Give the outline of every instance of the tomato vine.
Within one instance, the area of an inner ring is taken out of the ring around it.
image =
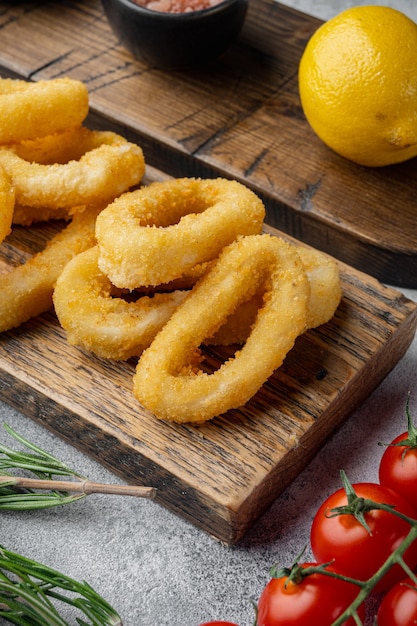
[[[399,566],[404,570],[404,579],[407,575],[417,586],[417,578],[404,559],[404,554],[407,550],[417,539],[417,520],[398,511],[391,505],[372,501],[356,495],[344,472],[342,470],[342,481],[348,494],[349,505],[331,511],[331,515],[339,515],[346,514],[346,508],[352,508],[360,511],[358,517],[362,519],[363,527],[367,527],[364,515],[371,510],[381,510],[395,516],[409,524],[410,530],[402,542],[390,555],[373,575],[365,581],[350,577],[333,569],[332,562],[306,566],[296,561],[291,568],[274,568],[270,571],[273,577],[285,579],[285,585],[290,583],[301,584],[309,576],[318,574],[358,586],[359,591],[354,599],[330,626],[343,626],[351,617],[358,626],[364,623],[360,614],[365,601],[378,584],[395,564]],[[280,620],[260,622],[257,618],[256,626],[279,626]]]
[[[412,424],[408,396],[406,406],[408,430],[392,441],[380,462],[384,467],[382,474],[387,480],[377,483],[359,483],[353,486],[342,469],[341,474],[343,488],[330,495],[318,510],[313,520],[311,532],[311,545],[315,563],[300,563],[301,554],[290,568],[272,568],[270,580],[264,589],[257,605],[255,626],[285,626],[292,624],[299,626],[362,626],[365,622],[365,602],[371,595],[382,591],[386,594],[374,618],[376,626],[379,618],[384,625],[403,626],[416,623],[417,609],[417,539],[417,428]],[[408,604],[399,621],[393,622],[392,598],[405,597]],[[346,584],[341,593],[327,585],[326,579]],[[323,593],[328,595],[330,604],[323,613]],[[394,480],[403,481],[403,489],[396,489]]]
[[[366,581],[360,581],[332,572],[326,571],[326,567],[321,570],[323,574],[353,583],[360,587],[360,590],[354,601],[350,605],[331,626],[341,626],[348,617],[358,618],[357,610],[368,597],[378,584],[395,564],[399,565],[404,571],[404,577],[409,576],[417,585],[417,578],[403,558],[406,551],[417,539],[417,520],[406,515],[398,511],[390,505],[369,501],[363,502],[364,508],[369,508],[383,510],[407,522],[410,526],[410,530],[406,537],[394,552],[392,552],[379,569]],[[344,477],[345,485],[348,478]],[[363,624],[360,620],[356,624]],[[352,494],[353,489],[350,486]],[[335,510],[334,514],[338,514]]]

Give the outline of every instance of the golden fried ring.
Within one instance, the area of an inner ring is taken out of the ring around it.
[[[139,356],[150,344],[157,333],[168,320],[176,308],[184,301],[189,292],[178,290],[168,293],[156,293],[152,296],[142,296],[136,301],[130,303],[119,297],[112,297],[113,285],[98,267],[98,248],[96,246],[78,255],[67,264],[57,281],[53,298],[56,313],[60,323],[67,333],[67,339],[70,344],[80,346],[103,358],[125,360],[133,356]]]
[[[32,217],[36,217],[36,209],[62,209],[109,202],[141,181],[145,168],[144,158],[141,148],[115,133],[108,131],[95,131],[85,128],[78,128],[64,135],[68,141],[68,152],[71,156],[82,153],[79,159],[73,159],[65,163],[54,163],[50,164],[31,162],[19,155],[24,153],[24,148],[17,146],[0,149],[0,163],[10,177],[16,194],[16,203],[22,206],[31,207],[35,210]],[[57,135],[56,142],[61,139]]]
[[[61,164],[65,164],[71,161],[78,161],[86,153],[101,146],[106,139],[108,131],[95,131],[83,126],[75,128],[69,128],[61,132],[35,139],[23,141],[11,144],[7,147],[11,148],[19,157],[26,161],[44,165]],[[113,133],[110,133],[109,137],[111,142]]]
[[[0,332],[16,327],[28,320],[52,308],[52,299],[53,291],[57,278],[69,260],[78,253],[95,245],[95,220],[100,208],[92,207],[85,209],[83,213],[76,214],[70,224],[50,240],[44,250],[31,257],[27,262],[11,269],[8,273],[0,275]]]
[[[9,178],[2,167],[0,167],[0,244],[10,232],[14,210],[15,202],[15,194]]]
[[[308,328],[315,328],[326,323],[334,316],[335,312],[341,301],[342,293],[339,270],[335,260],[320,251],[302,246],[297,246],[297,252],[301,260],[308,279],[310,284],[310,292],[308,320],[307,319]]]
[[[6,144],[16,142],[26,139],[32,139],[62,131],[68,128],[81,125],[87,116],[89,107],[89,97],[87,87],[80,81],[68,78],[63,78],[34,82],[5,78],[0,80],[0,144]]]
[[[52,220],[60,220],[69,221],[75,213],[84,209],[84,207],[67,207],[56,209],[41,207],[34,208],[15,204],[12,220],[12,225],[29,226],[35,223],[46,222]]]
[[[278,238],[268,235],[245,236],[226,247],[211,270],[200,279],[188,297],[172,316],[139,360],[134,377],[133,393],[141,404],[158,418],[181,423],[186,422],[200,423],[246,403],[259,389],[282,362],[298,336],[305,331],[307,324],[309,293],[309,284],[295,247]],[[236,309],[240,303],[251,298],[262,283],[264,287],[264,300],[250,334],[241,350],[211,374],[192,367],[195,355],[203,341],[212,335]]]
[[[335,260],[323,253],[315,249],[297,246],[297,252],[301,260],[310,285],[310,294],[308,310],[307,328],[314,328],[328,322],[333,316],[340,302],[342,293],[339,270]],[[243,343],[249,334],[252,325],[255,321],[258,310],[262,302],[262,293],[258,293],[250,301],[242,303],[234,315],[217,331],[213,337],[207,339],[204,343],[212,345],[227,345]]]
[[[257,234],[261,232],[265,211],[263,204],[255,194],[240,183],[223,179],[206,180],[189,178],[183,178],[154,183],[146,187],[123,195],[107,207],[99,217],[95,228],[100,251],[99,266],[114,284],[121,288],[134,289],[139,286],[158,285],[180,277],[194,266],[215,258],[223,248],[241,235]]]

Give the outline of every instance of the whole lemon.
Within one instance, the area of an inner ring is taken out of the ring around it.
[[[396,9],[379,6],[358,6],[345,11],[321,25],[308,42],[299,65],[299,92],[304,113],[312,128],[322,141],[339,154],[357,163],[367,166],[383,166],[404,161],[417,155],[417,24]]]

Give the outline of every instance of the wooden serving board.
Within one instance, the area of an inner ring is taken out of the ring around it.
[[[36,1],[0,1],[0,75],[37,80],[67,75],[85,81],[90,89],[91,113],[90,124],[120,131],[142,145],[149,164],[175,176],[220,175],[240,180],[259,193],[266,202],[268,223],[390,284],[412,288],[417,288],[417,160],[386,168],[368,169],[346,161],[324,146],[309,128],[300,106],[297,84],[298,63],[308,39],[320,24],[319,20],[293,10],[274,0],[251,0],[247,19],[238,41],[216,62],[201,71],[167,73],[135,61],[118,43],[105,18],[99,0]]]
[[[199,426],[169,424],[158,420],[139,405],[132,394],[132,380],[135,364],[134,360],[124,363],[103,360],[67,344],[66,337],[53,312],[37,317],[18,328],[0,335],[0,398],[94,458],[127,481],[156,487],[158,502],[224,542],[237,542],[308,463],[326,440],[383,379],[403,355],[413,338],[417,324],[417,305],[400,293],[341,263],[343,298],[334,318],[327,324],[300,337],[282,366],[247,405]],[[0,274],[42,248],[55,230],[57,225],[45,224],[30,228],[16,227],[0,248]],[[210,362],[218,365],[226,353],[219,349],[206,349],[206,355]],[[268,227],[268,232],[279,235],[275,229]]]

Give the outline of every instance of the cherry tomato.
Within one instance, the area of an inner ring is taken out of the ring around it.
[[[257,626],[330,626],[352,602],[359,592],[359,588],[352,584],[317,573],[304,577],[300,583],[289,581],[287,576],[271,579],[264,589],[258,603]],[[354,626],[354,620],[351,618],[343,624],[347,626]],[[364,609],[360,606],[359,615],[364,621]],[[305,563],[299,566],[304,568],[313,564]]]
[[[406,446],[390,445],[385,450],[380,461],[379,472],[379,482],[384,485],[392,489],[404,497],[414,508],[417,512],[417,448]],[[404,432],[393,440],[392,444],[400,443],[408,439],[408,432]]]
[[[364,581],[370,578],[406,537],[410,529],[410,525],[389,512],[375,509],[363,514],[370,532],[351,514],[345,514],[329,517],[330,509],[347,505],[346,491],[342,488],[326,499],[315,515],[311,529],[311,547],[316,560],[322,562],[332,562],[337,569],[352,578]],[[414,509],[400,495],[386,487],[375,483],[360,483],[352,486],[358,496],[379,503],[395,505],[396,509],[410,517],[414,517]],[[404,571],[398,566],[393,566],[375,588],[378,592],[386,590],[404,577]],[[417,541],[415,541],[404,554],[404,559],[413,570],[417,563]]]
[[[379,608],[377,616],[377,622],[378,626],[414,626],[417,622],[417,587],[411,578],[407,578],[395,585],[386,595],[383,599]]]

